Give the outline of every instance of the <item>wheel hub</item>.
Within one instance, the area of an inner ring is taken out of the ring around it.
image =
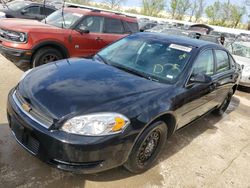
[[[154,130],[145,140],[142,144],[139,150],[139,153],[137,159],[139,164],[142,165],[147,161],[150,159],[150,158],[154,153],[159,143],[160,139],[160,131],[158,130]]]

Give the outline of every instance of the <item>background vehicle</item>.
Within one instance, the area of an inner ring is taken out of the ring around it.
[[[248,87],[250,88],[250,42],[233,42],[235,43],[231,43],[227,44],[227,48],[231,53],[234,57],[237,63],[241,65],[242,67],[242,77],[240,81],[239,85],[243,86]]]
[[[0,7],[0,18],[18,18],[27,19],[42,20],[47,16],[56,11],[56,8],[54,6],[46,5],[39,3],[28,1],[22,1],[16,0],[18,1],[13,1],[5,4]]]
[[[26,149],[42,160],[63,170],[82,170],[86,173],[98,172],[123,165],[132,172],[139,173],[149,169],[155,161],[164,147],[166,139],[179,129],[212,111],[218,115],[222,115],[228,107],[232,96],[237,88],[239,73],[235,62],[227,50],[220,45],[204,41],[182,37],[167,36],[162,34],[142,33],[137,33],[122,39],[97,53],[92,59],[67,59],[36,68],[25,73],[20,83],[10,93],[8,99],[8,117],[11,129],[17,141]]]
[[[63,12],[59,10],[53,13],[41,22],[16,19],[2,19],[0,23],[0,50],[3,55],[14,63],[19,67],[23,69],[34,67],[53,61],[70,57],[90,57],[97,53],[101,49],[107,45],[132,33],[139,32],[137,19],[126,15],[92,9],[70,8],[65,8]]]

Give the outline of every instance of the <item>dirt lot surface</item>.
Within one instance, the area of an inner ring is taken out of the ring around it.
[[[87,187],[91,188],[100,187],[114,188],[123,187],[135,188],[146,187],[216,187],[220,188],[223,187],[250,188],[250,94],[238,91],[233,98],[229,108],[224,116],[220,118],[210,114],[196,123],[179,131],[169,139],[157,165],[145,173],[138,175],[131,174],[121,167],[112,170],[97,174],[89,175],[77,174],[65,172],[52,168],[32,156],[17,144],[10,132],[6,117],[6,100],[8,92],[11,88],[15,86],[22,74],[14,65],[0,55],[0,187],[6,188],[11,187],[61,187]]]

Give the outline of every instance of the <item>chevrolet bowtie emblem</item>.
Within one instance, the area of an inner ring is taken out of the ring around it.
[[[28,104],[24,103],[23,102],[22,107],[26,112],[30,112],[31,110],[31,108]]]

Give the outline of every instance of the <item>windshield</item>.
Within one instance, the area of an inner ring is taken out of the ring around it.
[[[232,44],[227,46],[227,49],[234,55],[243,57],[250,58],[250,45],[245,45],[242,43],[243,44],[239,43],[232,43]]]
[[[64,11],[62,14],[62,10],[57,10],[59,11],[56,11],[47,17],[45,21],[45,18],[42,22],[46,23],[50,25],[57,26],[55,27],[69,28],[73,25],[80,19],[81,19],[83,15],[81,14],[73,13]]]
[[[30,4],[24,1],[14,1],[12,2],[7,3],[7,7],[12,10],[18,10]]]
[[[159,81],[167,83],[174,83],[177,79],[183,70],[189,59],[191,55],[192,48],[190,47],[177,44],[160,41],[155,39],[142,37],[137,35],[132,35],[117,42],[111,45],[98,53],[98,56],[102,58],[102,60],[108,64],[124,70],[144,77],[155,81]]]

